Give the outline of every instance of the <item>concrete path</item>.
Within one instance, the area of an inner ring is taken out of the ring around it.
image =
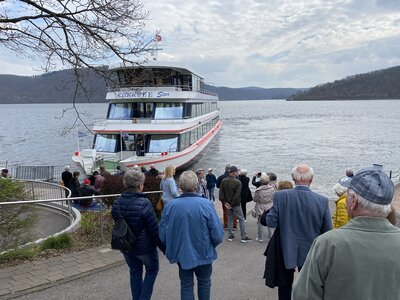
[[[29,262],[13,267],[0,269],[0,299],[72,299],[130,299],[129,276],[128,269],[120,252],[109,249],[109,244],[99,247],[47,259]],[[218,248],[218,258],[213,265],[212,288],[212,299],[244,300],[277,299],[277,289],[271,289],[266,287],[262,278],[265,260],[263,253],[267,244],[254,241],[247,244],[240,243],[240,232],[236,233],[237,239],[232,242],[227,241],[226,231],[224,241]],[[180,286],[177,266],[169,264],[166,258],[160,252],[160,270],[154,289],[153,299],[179,299]],[[251,238],[255,239],[257,229],[256,220],[248,215],[246,225],[248,234]],[[397,184],[394,203],[399,204],[400,200],[400,186]],[[221,217],[222,212],[221,205],[217,200],[216,209]],[[330,201],[331,212],[334,208],[334,202]],[[252,207],[254,203],[249,203],[248,212]]]
[[[0,299],[9,299],[13,298],[24,299],[126,299],[130,299],[129,276],[128,269],[121,254],[117,251],[111,251],[107,246],[99,247],[44,260],[29,262],[13,267],[0,270]],[[213,265],[212,288],[212,299],[277,299],[277,289],[272,290],[264,285],[263,275],[265,259],[263,253],[266,247],[266,243],[253,242],[246,244],[240,243],[240,232],[236,234],[237,238],[232,242],[227,242],[227,232],[224,241],[218,248],[218,258]],[[177,266],[169,264],[166,258],[160,252],[160,271],[155,285],[153,299],[180,299],[180,286]],[[256,220],[248,215],[247,230],[250,237],[256,238]]]

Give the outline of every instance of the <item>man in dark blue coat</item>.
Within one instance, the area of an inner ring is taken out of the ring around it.
[[[211,168],[208,169],[208,174],[206,175],[206,179],[208,192],[208,196],[211,202],[215,203],[215,197],[214,192],[217,180],[216,176],[213,173],[213,169]]]
[[[304,263],[310,248],[315,238],[327,231],[332,229],[332,222],[328,202],[328,198],[310,190],[309,186],[311,185],[313,178],[313,169],[307,165],[303,164],[295,167],[292,171],[292,178],[297,186],[293,189],[279,191],[274,194],[273,206],[266,219],[268,226],[274,228],[279,227],[280,231],[281,245],[287,280],[286,284],[278,288],[279,299],[291,299],[291,293],[294,274],[296,266],[300,270]]]
[[[159,262],[157,246],[165,253],[165,247],[160,241],[159,236],[157,219],[152,206],[150,202],[142,192],[145,178],[144,173],[137,171],[127,171],[123,178],[123,183],[126,190],[121,195],[113,204],[112,209],[112,216],[115,221],[121,218],[124,218],[130,229],[136,237],[135,246],[132,251],[123,253],[125,259],[130,269],[130,280],[132,296],[133,299],[150,299],[152,294],[153,288],[159,269]],[[142,278],[143,266],[145,267],[146,271],[144,278]]]

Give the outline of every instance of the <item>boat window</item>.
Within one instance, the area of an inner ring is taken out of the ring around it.
[[[118,136],[117,134],[97,134],[95,140],[94,149],[95,149],[100,152],[112,152],[112,153],[116,152],[116,148],[117,144]]]
[[[183,107],[182,103],[158,103],[156,104],[155,115],[154,119],[181,119],[183,114]]]
[[[200,115],[202,115],[202,103],[193,103],[192,106],[192,117],[202,116]]]
[[[132,103],[111,103],[110,106],[109,110],[108,119],[119,119],[126,120],[131,119],[132,107]]]
[[[131,134],[123,132],[121,133],[122,141],[122,147],[123,151],[129,150],[131,151],[135,151],[135,135],[133,134]]]
[[[153,113],[153,108],[154,104],[152,103],[144,103],[134,102],[136,103],[132,103],[133,109],[133,115],[132,113],[133,118],[151,118]]]
[[[192,76],[193,88],[194,91],[198,91],[202,92],[202,90],[203,90],[201,85],[202,81],[201,78],[193,74]]]
[[[189,147],[190,145],[190,132],[186,132],[186,133],[181,134],[180,139],[180,151],[181,151]]]
[[[171,152],[175,152],[177,151],[178,141],[178,136],[176,135],[151,135],[150,141],[149,150],[150,153]]]

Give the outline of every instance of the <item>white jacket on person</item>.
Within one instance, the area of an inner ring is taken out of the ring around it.
[[[261,185],[261,186],[257,188],[254,194],[253,201],[256,202],[254,209],[255,209],[256,215],[257,217],[262,215],[264,211],[269,210],[273,205],[273,197],[276,190],[273,184],[270,183],[266,185]]]

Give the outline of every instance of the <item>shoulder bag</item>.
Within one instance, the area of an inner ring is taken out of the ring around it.
[[[135,247],[135,243],[136,237],[135,235],[130,229],[124,218],[122,216],[119,202],[118,201],[118,206],[120,218],[116,221],[114,225],[112,230],[111,247],[112,249],[119,250],[123,252],[127,252],[131,251]]]

